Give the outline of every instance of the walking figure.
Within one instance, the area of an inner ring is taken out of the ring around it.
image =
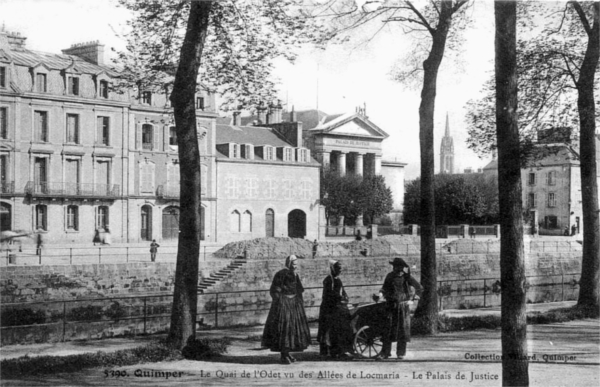
[[[155,262],[156,257],[158,248],[160,246],[156,241],[154,238],[151,244],[150,243],[151,261],[154,262]]]
[[[315,259],[318,251],[318,243],[316,238],[313,243],[312,252],[312,258]]]
[[[36,254],[39,256],[41,256],[42,249],[44,244],[43,237],[41,232],[38,232],[36,240]]]

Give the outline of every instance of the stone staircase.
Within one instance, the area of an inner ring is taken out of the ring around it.
[[[229,265],[222,269],[221,269],[214,273],[210,274],[210,276],[201,280],[198,285],[198,292],[203,293],[212,287],[216,285],[221,281],[229,276],[235,271],[243,266],[247,261],[246,259],[236,258]]]

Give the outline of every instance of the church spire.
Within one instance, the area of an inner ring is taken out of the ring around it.
[[[442,139],[440,153],[440,173],[445,174],[454,174],[454,151],[453,140],[450,134],[448,111],[446,117],[445,134]]]
[[[443,137],[450,137],[450,129],[449,124],[448,111],[446,117],[445,132],[445,136]]]

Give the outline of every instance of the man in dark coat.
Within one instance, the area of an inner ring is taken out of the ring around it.
[[[323,280],[323,293],[319,316],[319,326],[317,338],[320,344],[320,354],[324,356],[328,354],[335,358],[341,359],[353,357],[347,353],[353,352],[352,342],[353,338],[353,332],[350,323],[351,316],[347,307],[348,297],[345,291],[341,280],[339,276],[342,270],[340,261],[329,260],[329,264],[330,274]]]
[[[281,362],[286,365],[296,361],[289,353],[302,351],[310,345],[311,341],[310,331],[304,309],[302,294],[304,290],[297,272],[297,259],[296,255],[290,255],[286,260],[286,267],[275,274],[270,291],[273,301],[265,324],[262,341],[262,346],[276,352],[281,352]]]
[[[392,342],[397,341],[397,355],[398,359],[403,359],[406,355],[406,350],[407,344],[410,340],[410,310],[411,292],[410,287],[413,287],[419,297],[422,293],[422,287],[410,274],[410,268],[406,262],[400,258],[395,258],[389,263],[393,265],[393,271],[386,276],[381,292],[386,301],[386,306],[388,322],[388,330],[384,334],[382,351],[377,358],[378,360],[390,358],[391,354]]]

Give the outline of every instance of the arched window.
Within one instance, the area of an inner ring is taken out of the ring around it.
[[[267,209],[266,213],[265,214],[265,227],[266,237],[274,237],[274,211],[271,209]]]
[[[246,210],[242,215],[242,227],[241,231],[247,233],[253,232],[252,231],[252,215],[250,211]]]
[[[233,232],[240,232],[241,230],[241,218],[240,213],[236,210],[235,210],[231,212],[230,217],[230,231]]]

